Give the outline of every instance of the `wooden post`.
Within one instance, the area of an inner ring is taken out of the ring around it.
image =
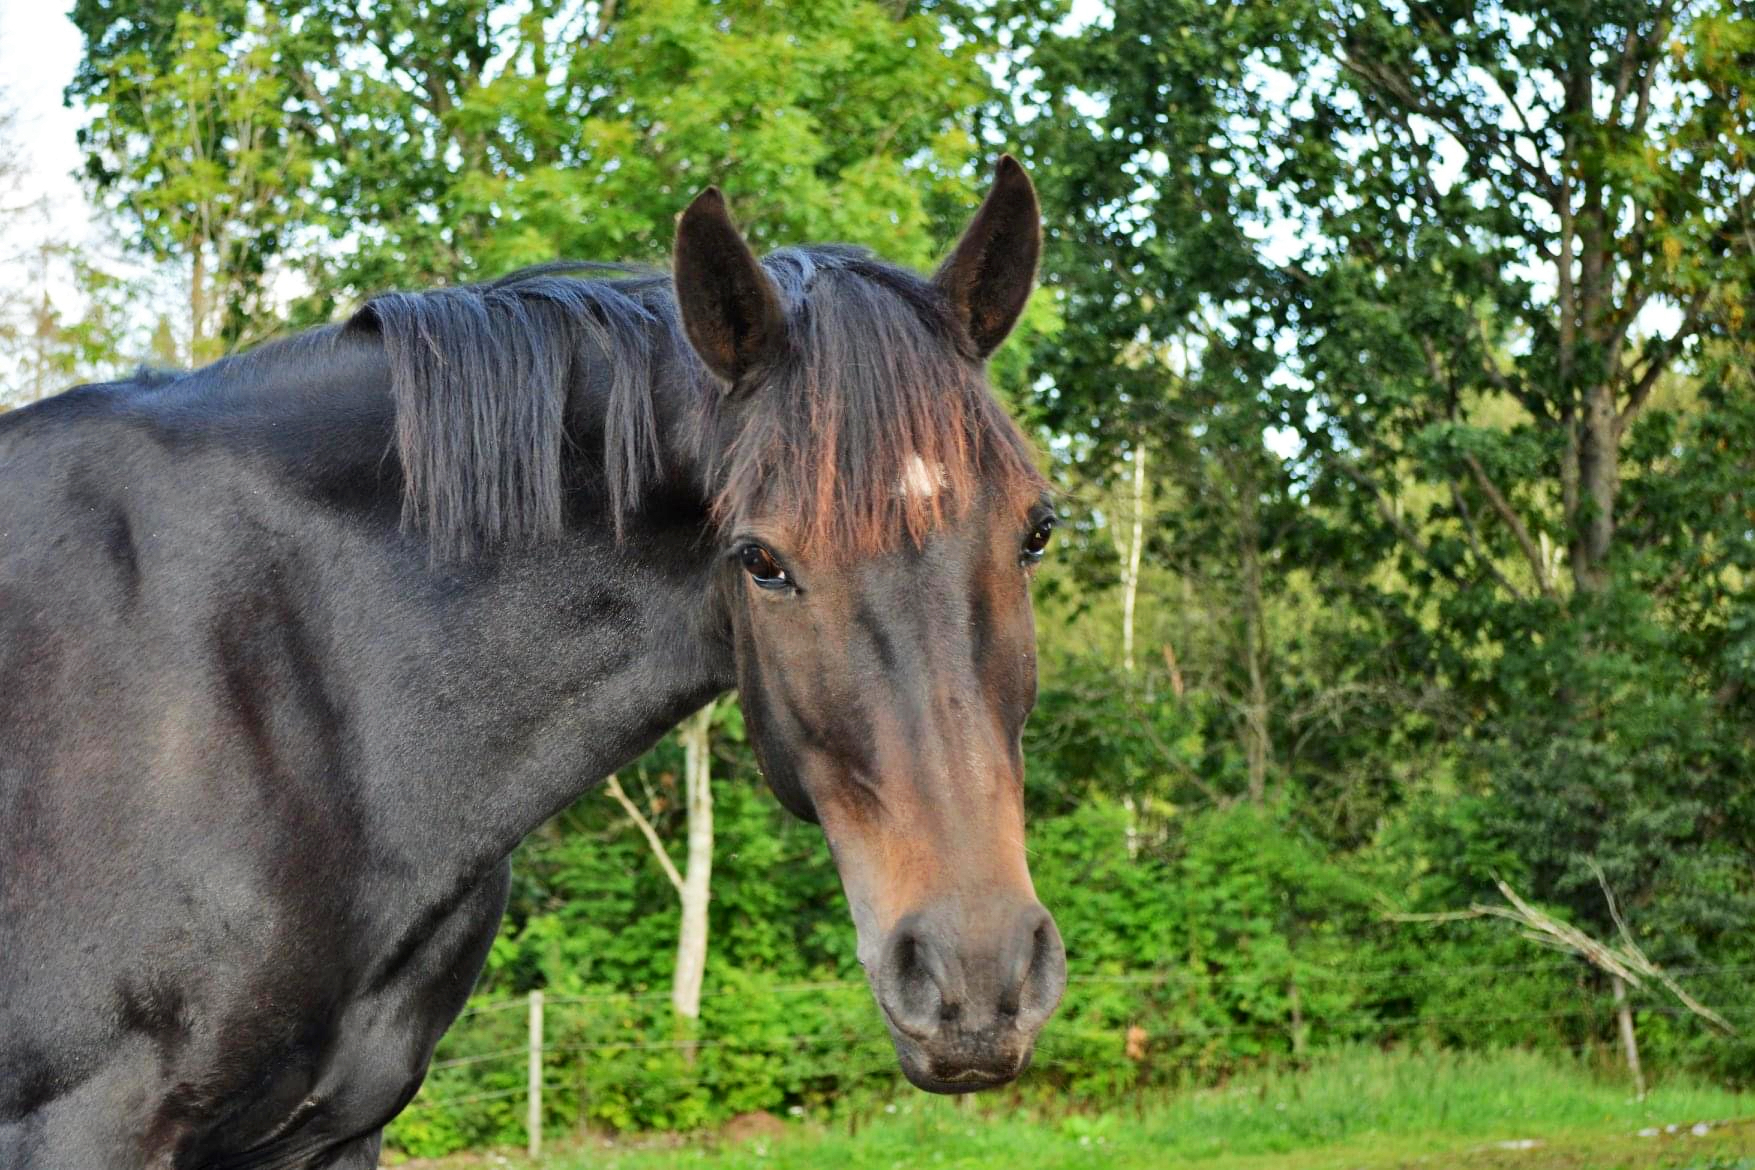
[[[1611,984],[1618,1017],[1619,1028],[1627,1062],[1634,1084],[1638,1099],[1643,1100],[1646,1095],[1646,1085],[1641,1066],[1634,1023],[1625,983],[1618,975],[1611,975]]]
[[[528,1155],[533,1160],[540,1156],[542,1135],[543,991],[534,990],[529,993],[529,1036],[528,1059],[527,1116]]]

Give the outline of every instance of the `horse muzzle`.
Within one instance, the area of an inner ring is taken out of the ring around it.
[[[871,977],[878,1003],[884,1012],[904,1074],[917,1088],[938,1093],[965,1093],[1008,1083],[1028,1068],[1037,1034],[1058,1004],[1066,985],[1065,950],[1051,914],[1035,900],[993,904],[960,899],[921,909],[900,919],[886,937]]]

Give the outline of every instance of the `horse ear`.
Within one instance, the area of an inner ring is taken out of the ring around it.
[[[1011,332],[1031,293],[1041,249],[1041,222],[1038,201],[1030,179],[1016,159],[1008,154],[999,160],[993,186],[956,247],[935,274],[934,282],[944,293],[977,354],[985,360]]]
[[[690,343],[707,367],[733,388],[753,370],[772,360],[785,341],[785,316],[778,291],[731,220],[723,196],[717,187],[709,187],[698,195],[679,218],[674,253],[673,278],[682,321]]]

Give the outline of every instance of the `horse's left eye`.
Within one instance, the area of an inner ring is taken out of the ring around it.
[[[745,544],[739,552],[740,562],[755,584],[766,589],[778,589],[789,588],[792,583],[790,576],[778,563],[768,550],[757,544]]]
[[[1052,519],[1045,519],[1036,525],[1026,538],[1023,547],[1021,560],[1028,565],[1038,563],[1042,558],[1053,531],[1055,523]]]

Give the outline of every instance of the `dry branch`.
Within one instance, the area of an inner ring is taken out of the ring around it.
[[[1505,881],[1495,878],[1495,884],[1509,905],[1472,904],[1467,910],[1424,914],[1388,913],[1386,919],[1401,922],[1449,922],[1491,917],[1509,921],[1522,928],[1521,933],[1532,942],[1581,957],[1607,974],[1639,989],[1649,981],[1662,986],[1691,1012],[1726,1035],[1736,1035],[1736,1030],[1723,1016],[1698,1001],[1648,957],[1633,940],[1599,867],[1592,865],[1620,935],[1619,946],[1596,940],[1581,930],[1538,909],[1519,896]]]

